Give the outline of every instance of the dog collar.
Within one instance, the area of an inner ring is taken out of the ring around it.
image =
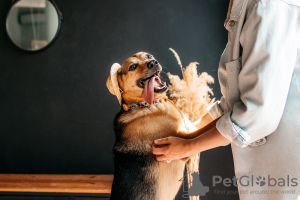
[[[137,107],[149,107],[150,105],[148,102],[144,101],[142,102],[136,103],[129,105],[123,104],[122,106],[124,110],[124,111],[128,111]],[[153,104],[150,104],[153,105],[154,105],[158,103],[162,103],[167,101],[168,99],[168,97],[159,97],[161,98],[157,98],[153,100]]]

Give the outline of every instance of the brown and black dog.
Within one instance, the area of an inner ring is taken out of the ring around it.
[[[117,115],[115,119],[114,124],[116,139],[114,147],[114,177],[111,194],[111,200],[173,200],[178,192],[182,182],[179,181],[183,176],[185,164],[188,159],[175,160],[170,163],[164,162],[158,162],[153,154],[151,148],[154,140],[160,138],[171,136],[187,138],[192,138],[196,135],[185,133],[181,130],[183,126],[183,120],[181,114],[171,102],[165,101],[158,103],[152,103],[157,99],[165,97],[168,87],[162,79],[160,75],[162,67],[159,63],[151,54],[144,52],[139,52],[126,60],[122,66],[112,69],[113,73],[108,77],[107,86],[111,93],[118,97],[120,104],[126,104]],[[141,107],[137,106],[128,110],[128,106],[140,102],[149,102],[150,106]]]

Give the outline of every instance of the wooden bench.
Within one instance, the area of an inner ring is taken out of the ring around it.
[[[34,174],[0,174],[0,200],[15,199],[38,199],[44,200],[50,199],[61,200],[59,199],[68,200],[83,200],[92,199],[94,200],[99,199],[103,200],[105,199],[109,199],[113,179],[113,175],[56,175]]]

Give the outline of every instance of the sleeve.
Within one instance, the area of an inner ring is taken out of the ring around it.
[[[227,103],[223,95],[220,100],[215,102],[206,108],[206,110],[212,118],[214,120],[219,117],[221,116],[228,111]],[[220,71],[226,71],[224,63],[228,62],[229,51],[228,42],[226,46],[226,47],[221,57],[219,65],[218,75],[220,85],[222,84],[220,78],[221,76],[222,78],[222,73],[219,72]]]
[[[239,146],[244,147],[270,134],[275,131],[279,124],[284,110],[293,72],[297,59],[297,52],[299,44],[299,12],[295,6],[289,5],[279,0],[261,0],[254,6],[245,23],[240,36],[240,42],[243,49],[242,58],[242,67],[238,79],[238,85],[240,92],[240,100],[233,105],[233,109],[222,116],[217,122],[216,127],[221,134],[235,144]],[[220,108],[210,108],[215,110],[214,113],[219,113]]]
[[[206,110],[210,115],[213,118],[211,119],[215,119],[223,115],[224,114],[224,110],[221,105],[225,104],[220,102],[225,102],[224,97],[221,98],[221,99],[215,102],[206,108]]]

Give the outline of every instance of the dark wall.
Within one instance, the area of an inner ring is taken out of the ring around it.
[[[39,53],[30,54],[17,49],[8,39],[5,29],[5,22],[6,14],[10,6],[10,0],[1,0],[0,5],[0,135],[0,173],[24,173],[105,174],[113,172],[113,160],[112,149],[114,138],[112,123],[114,116],[119,110],[117,99],[108,92],[105,84],[111,65],[115,62],[121,63],[127,58],[135,53],[143,50],[152,53],[165,68],[166,73],[180,74],[180,70],[173,55],[167,48],[172,47],[178,52],[185,66],[192,61],[200,61],[199,72],[205,71],[214,76],[216,82],[213,86],[216,98],[220,98],[220,91],[217,78],[217,69],[220,56],[227,42],[227,33],[223,25],[226,16],[228,1],[220,0],[170,0],[158,1],[132,0],[128,1],[116,0],[105,1],[93,0],[60,0],[56,1],[64,16],[61,33],[56,42],[48,49]],[[212,150],[203,153],[201,159],[201,179],[205,185],[211,185],[212,175],[220,175],[226,177],[233,177],[232,157],[230,147],[228,146]],[[213,195],[213,188],[207,198]]]

